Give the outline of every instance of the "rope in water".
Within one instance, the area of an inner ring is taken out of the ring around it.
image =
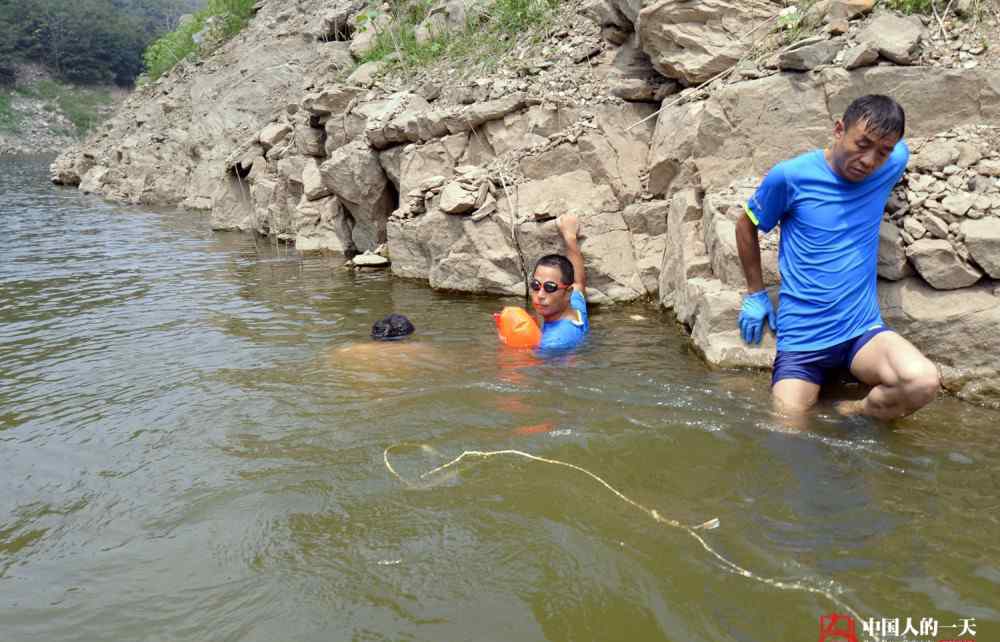
[[[714,549],[697,531],[716,529],[720,524],[719,518],[714,518],[695,526],[690,526],[666,517],[626,496],[598,475],[584,468],[568,462],[542,457],[514,449],[490,451],[467,450],[448,462],[423,473],[416,479],[424,480],[455,466],[467,459],[487,459],[499,456],[516,456],[536,462],[564,467],[583,473],[600,484],[620,499],[649,516],[656,522],[684,530],[693,538],[730,573],[760,582],[781,590],[795,590],[823,596],[859,621],[863,621],[856,611],[846,604],[829,590],[797,581],[786,581],[760,576],[728,559]],[[431,487],[434,483],[422,484],[403,478],[390,463],[390,453],[395,450],[407,447],[435,451],[426,445],[408,444],[395,444],[384,449],[383,458],[386,467],[391,474],[402,483],[411,487]],[[876,642],[882,642],[882,638],[872,634]]]

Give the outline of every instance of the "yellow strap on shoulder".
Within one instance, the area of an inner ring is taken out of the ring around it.
[[[748,204],[744,203],[743,206],[745,212],[748,217],[754,224],[754,225],[759,226],[759,221],[755,214],[750,208]]]

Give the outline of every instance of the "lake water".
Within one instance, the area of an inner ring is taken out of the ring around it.
[[[306,256],[251,236],[210,232],[206,215],[117,206],[48,184],[45,160],[0,160],[0,641],[564,640],[813,641],[819,637],[820,616],[849,609],[862,618],[937,623],[938,635],[906,636],[918,640],[956,639],[966,619],[980,640],[1000,640],[1000,414],[944,398],[891,431],[866,420],[837,418],[825,405],[803,433],[784,432],[768,412],[767,374],[708,370],[669,315],[643,303],[593,311],[591,344],[572,358],[542,363],[498,347],[489,313],[518,300],[439,293],[381,272],[356,274],[331,257]],[[685,530],[656,521],[579,470],[508,455],[464,462],[410,485],[390,474],[383,451],[397,444],[388,461],[408,481],[468,450],[514,450],[583,467],[663,517],[693,526],[718,517],[719,528],[696,531],[711,550],[755,576],[738,575]],[[418,333],[384,353],[371,353],[366,340],[372,322],[392,311],[409,315]],[[772,582],[817,588],[820,592],[781,588]]]

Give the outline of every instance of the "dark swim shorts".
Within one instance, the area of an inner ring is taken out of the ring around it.
[[[774,363],[772,373],[772,386],[782,379],[798,379],[821,385],[829,381],[831,375],[839,372],[848,371],[855,356],[871,339],[881,332],[890,331],[888,327],[880,325],[859,336],[821,350],[796,352],[786,351],[778,351]]]

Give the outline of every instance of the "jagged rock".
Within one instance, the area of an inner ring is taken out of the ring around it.
[[[942,199],[941,204],[945,210],[956,216],[964,216],[975,203],[975,197],[972,193],[966,192],[955,192],[949,194]]]
[[[845,51],[842,62],[845,69],[851,70],[872,65],[877,62],[879,54],[877,48],[870,44],[862,44],[850,48]]]
[[[1000,177],[1000,159],[992,160],[994,159],[980,160],[976,165],[975,168],[978,173],[987,176],[996,177]]]
[[[960,230],[965,240],[966,245],[971,256],[976,262],[991,278],[1000,279],[1000,218],[994,217],[988,217],[977,220],[965,220],[960,225]]]
[[[579,214],[601,212],[614,212],[620,210],[620,204],[609,186],[595,184],[590,174],[585,170],[577,170],[566,174],[535,181],[527,181],[516,186],[517,194],[518,215],[525,218],[538,217],[556,218],[564,213],[574,213]]]
[[[449,132],[453,134],[472,130],[487,122],[499,119],[512,112],[517,111],[531,105],[540,104],[541,100],[528,96],[522,92],[516,92],[500,99],[471,105],[446,116],[444,120]]]
[[[425,179],[436,176],[440,176],[443,182],[447,177],[451,177],[455,166],[459,163],[460,159],[451,155],[448,148],[442,140],[436,140],[423,145],[410,145],[405,147],[400,155],[399,184],[398,193],[405,194],[420,186]]]
[[[739,290],[725,286],[718,281],[695,279],[700,282],[692,288],[696,292],[691,296],[695,320],[691,333],[692,342],[710,365],[723,368],[745,367],[768,368],[773,364],[776,348],[775,336],[769,331],[764,332],[761,345],[750,345],[743,342],[738,329],[738,319],[742,303],[742,296]]]
[[[326,155],[325,145],[326,141],[326,134],[325,130],[306,126],[304,127],[297,127],[294,132],[294,141],[295,147],[299,154],[308,156],[321,157]]]
[[[982,273],[978,269],[962,260],[948,241],[937,239],[923,239],[917,240],[906,248],[906,255],[911,260],[919,274],[932,286],[937,289],[944,290],[963,288],[973,285],[982,277]]]
[[[360,87],[338,84],[313,93],[306,94],[300,103],[302,108],[314,114],[322,116],[333,114],[341,114],[347,111],[351,104],[364,90]]]
[[[704,196],[702,221],[705,245],[714,276],[730,287],[743,288],[746,282],[739,258],[736,242],[736,222],[745,215],[743,207],[754,193],[758,180],[738,181],[728,188],[708,191]],[[781,282],[778,264],[778,245],[781,229],[760,238],[762,276],[767,287]]]
[[[81,179],[79,185],[79,190],[84,193],[99,193],[104,183],[105,178],[109,172],[109,168],[99,165],[95,165],[86,172]]]
[[[596,129],[580,138],[577,146],[584,165],[596,181],[610,185],[621,204],[629,204],[637,199],[643,188],[640,176],[647,159],[649,142],[655,125],[652,119],[647,119],[654,111],[654,106],[637,103],[618,106],[603,105],[593,108]]]
[[[387,63],[381,60],[376,61],[370,61],[360,65],[348,76],[347,81],[349,84],[367,88],[372,86],[375,82],[376,78],[385,70]]]
[[[843,44],[841,39],[829,40],[822,36],[816,38],[804,40],[794,44],[782,50],[778,56],[778,69],[787,70],[807,71],[834,61]]]
[[[872,19],[857,37],[859,42],[872,44],[878,48],[880,54],[887,59],[901,65],[913,64],[919,56],[921,43],[924,32],[923,25],[916,16],[903,18],[893,14],[881,14]]]
[[[354,219],[352,237],[359,250],[370,249],[386,241],[386,222],[395,205],[390,182],[379,164],[376,152],[360,141],[355,141],[338,149],[319,167],[323,183],[334,195],[338,196]]]
[[[689,188],[678,191],[670,201],[667,229],[667,242],[661,266],[659,284],[659,302],[666,307],[673,307],[680,321],[688,324],[691,319],[682,313],[684,309],[684,294],[687,281],[698,277],[709,276],[711,271],[701,227],[702,205],[697,191]]]
[[[584,0],[578,12],[589,19],[602,28],[602,37],[619,46],[623,42],[609,39],[608,35],[617,38],[616,34],[621,34],[623,41],[634,29],[634,20],[628,18],[613,3],[606,0]],[[610,31],[607,36],[603,28],[608,27]]]
[[[921,220],[923,225],[930,234],[937,238],[944,239],[948,239],[948,224],[940,217],[928,212],[923,214]]]
[[[473,192],[466,189],[458,182],[451,182],[442,189],[438,206],[443,212],[450,214],[464,214],[470,212],[476,208],[477,198],[477,192]]]
[[[921,239],[926,235],[927,231],[920,221],[919,221],[913,216],[908,216],[903,219],[903,228],[912,239],[917,240]]]
[[[861,16],[871,12],[875,4],[875,0],[831,0],[826,16],[826,20],[830,23],[840,20],[850,20]]]
[[[942,140],[932,140],[911,157],[910,166],[915,169],[926,172],[941,171],[947,166],[956,162],[960,154],[959,148],[950,141]]]
[[[667,243],[667,222],[670,206],[668,201],[651,201],[631,204],[621,213],[631,235],[634,256],[641,281],[647,293],[654,296],[658,293],[660,277],[660,272]]]
[[[657,72],[645,51],[641,49],[637,34],[633,34],[623,42],[616,52],[608,79],[611,93],[625,100],[643,102],[652,102],[662,100],[663,96],[678,91],[680,86],[675,81],[667,79]]]
[[[680,80],[688,85],[698,85],[732,66],[746,54],[748,45],[738,37],[748,31],[765,16],[774,15],[775,5],[759,0],[733,2],[726,0],[702,0],[695,2],[684,0],[659,0],[642,8],[637,22],[639,35],[643,50],[650,56],[653,65],[663,76]]]
[[[280,159],[276,164],[277,173],[279,177],[291,183],[302,186],[302,177],[304,170],[306,161],[306,157],[300,156],[291,156]]]
[[[981,160],[982,154],[978,147],[973,144],[965,142],[961,142],[957,144],[959,151],[959,155],[956,161],[957,165],[961,168],[967,168],[973,166]]]
[[[258,140],[265,151],[273,147],[285,139],[286,136],[292,131],[291,127],[284,123],[273,123],[262,129],[258,136]]]
[[[890,222],[884,221],[880,224],[879,237],[879,246],[877,266],[878,275],[883,278],[891,280],[897,280],[913,274],[913,269],[908,261],[899,228]]]
[[[961,397],[979,401],[996,400],[997,389],[990,390],[985,382],[998,378],[998,364],[996,355],[1000,353],[1000,334],[996,330],[1000,325],[1000,297],[993,295],[993,284],[985,284],[964,289],[946,291],[934,290],[918,278],[909,278],[897,282],[880,284],[879,292],[880,306],[885,322],[916,345],[931,359],[941,366],[944,386]]]
[[[314,158],[309,158],[303,165],[301,177],[301,181],[303,186],[303,193],[306,200],[315,200],[329,196],[331,193],[330,188],[324,183],[320,168],[320,162]]]
[[[356,250],[352,237],[353,222],[344,210],[338,198],[334,196],[329,196],[311,202],[304,198],[300,201],[295,211],[295,248],[301,251],[325,250],[343,254],[350,254]]]

